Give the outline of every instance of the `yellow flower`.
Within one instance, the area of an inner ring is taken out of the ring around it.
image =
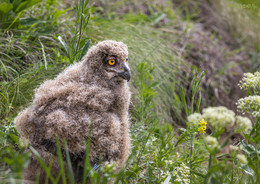
[[[203,119],[201,119],[199,123],[200,126],[205,126],[206,128],[207,123],[208,122]]]
[[[199,132],[205,134],[206,127],[204,126],[200,126],[198,129]]]
[[[207,121],[206,121],[203,119],[202,118],[199,122],[200,127],[198,129],[199,132],[205,134],[205,131],[207,127],[206,124],[207,126]]]

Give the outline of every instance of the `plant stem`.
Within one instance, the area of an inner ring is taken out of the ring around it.
[[[234,158],[233,157],[232,166],[231,179],[231,183],[235,183],[233,181],[233,176],[234,178],[233,173],[234,175],[233,170],[234,162]]]
[[[208,169],[210,169],[212,164],[212,155],[210,153],[209,158]]]
[[[190,181],[192,184],[192,176],[191,172],[192,168],[192,163],[191,163],[193,152],[193,144],[194,134],[191,134],[190,143]]]

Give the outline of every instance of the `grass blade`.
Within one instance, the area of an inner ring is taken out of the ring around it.
[[[58,157],[60,168],[62,179],[63,184],[66,184],[67,183],[65,173],[63,160],[62,156],[60,143],[58,139],[56,139],[57,151]]]
[[[67,56],[69,56],[69,50],[68,46],[64,40],[63,40],[61,36],[58,36],[58,39],[64,48],[66,52]]]
[[[180,89],[181,97],[185,111],[187,117],[189,115],[189,111],[187,105],[184,92],[182,86]]]
[[[70,158],[68,148],[66,141],[64,141],[65,148],[66,154],[66,159],[68,167],[68,172],[69,170],[68,174],[69,172],[69,177],[68,175],[70,183],[73,184],[75,183],[75,179],[73,173],[73,171]]]

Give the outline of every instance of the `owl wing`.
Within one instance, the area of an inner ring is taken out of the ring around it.
[[[41,109],[52,104],[56,100],[60,100],[62,103],[59,104],[59,106],[67,106],[65,107],[76,105],[74,104],[84,106],[91,109],[101,111],[106,111],[110,107],[113,102],[114,96],[110,91],[104,88],[97,85],[88,85],[78,82],[69,82],[65,84],[58,83],[54,80],[50,80],[41,85],[36,91],[35,97],[33,102],[34,108]]]

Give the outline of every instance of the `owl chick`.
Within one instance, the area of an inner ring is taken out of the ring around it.
[[[89,159],[92,166],[101,162],[108,161],[113,161],[117,163],[117,170],[122,168],[129,154],[131,145],[129,133],[128,110],[130,98],[130,93],[127,81],[129,81],[131,73],[128,64],[128,51],[127,46],[123,43],[110,40],[106,40],[98,43],[97,45],[91,47],[81,62],[72,65],[59,74],[55,79],[45,81],[35,92],[35,96],[32,105],[19,114],[15,120],[15,124],[18,131],[23,138],[27,139],[30,145],[35,148],[44,160],[46,164],[52,163],[52,175],[57,176],[60,170],[56,150],[56,138],[61,142],[66,141],[74,168],[82,163],[84,159],[84,154],[86,146],[86,142],[89,141]],[[24,172],[24,180],[35,182],[37,171],[40,173],[40,182],[45,183],[45,173],[41,168],[34,154],[28,167]]]

